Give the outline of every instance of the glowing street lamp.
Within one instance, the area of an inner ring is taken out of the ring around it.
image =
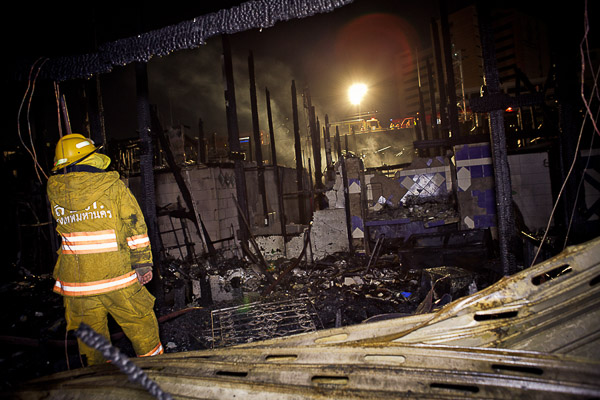
[[[357,83],[350,86],[348,93],[350,102],[354,105],[360,105],[361,102],[367,91],[367,86],[361,83]]]

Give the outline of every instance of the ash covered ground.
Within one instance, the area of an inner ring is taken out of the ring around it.
[[[336,254],[314,263],[299,262],[293,269],[288,268],[295,260],[283,259],[269,264],[269,271],[279,282],[267,296],[262,293],[270,283],[257,265],[243,260],[221,260],[215,263],[188,263],[171,259],[163,272],[164,301],[157,303],[156,312],[159,321],[161,338],[166,353],[209,349],[289,335],[432,311],[455,299],[487,286],[496,280],[494,260],[483,260],[476,271],[452,266],[413,269],[403,265],[398,255],[384,250],[374,263],[369,257]],[[50,275],[33,275],[25,268],[13,267],[6,283],[0,287],[0,301],[6,306],[2,308],[0,367],[2,372],[1,387],[8,388],[37,377],[81,367],[74,332],[66,333],[62,298],[51,292],[54,282]],[[135,356],[132,347],[117,325],[109,318],[112,341],[126,356]],[[199,292],[198,280],[207,275],[211,277],[212,304],[207,304]]]

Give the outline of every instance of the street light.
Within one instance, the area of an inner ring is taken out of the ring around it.
[[[357,83],[350,86],[348,93],[350,101],[353,105],[359,105],[367,91],[367,86],[361,83]]]
[[[357,118],[361,125],[360,130],[364,132],[364,126],[362,126],[362,122],[360,114],[360,104],[367,91],[367,86],[362,83],[356,83],[351,85],[348,92],[349,99],[352,104],[357,106]]]

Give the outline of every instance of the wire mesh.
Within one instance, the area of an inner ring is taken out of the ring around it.
[[[317,331],[316,322],[318,317],[309,298],[306,297],[289,301],[264,303],[257,302],[211,311],[211,327],[213,339],[213,347],[222,347],[240,344],[303,333]]]

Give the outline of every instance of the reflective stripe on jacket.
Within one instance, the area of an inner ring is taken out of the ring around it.
[[[139,235],[127,238],[128,245],[130,249],[136,249],[146,247],[150,245],[150,243],[149,238],[147,234],[142,234],[144,235]]]
[[[118,251],[117,237],[114,230],[103,230],[105,231],[87,232],[82,232],[64,233],[62,236],[62,245],[61,249],[63,254],[86,254]]]
[[[58,258],[54,271],[54,276],[57,281],[54,291],[65,296],[82,296],[99,294],[125,287],[135,281],[132,277],[132,266],[138,264],[152,264],[151,248],[145,221],[137,200],[120,178],[118,172],[74,172],[53,175],[48,180],[47,191],[56,225],[56,229],[62,240],[62,244],[58,252]]]
[[[80,283],[63,282],[59,280],[56,281],[53,291],[62,295],[69,296],[75,296],[96,295],[127,287],[133,284],[137,281],[137,275],[135,271],[131,271],[131,272],[115,278],[99,281]]]

